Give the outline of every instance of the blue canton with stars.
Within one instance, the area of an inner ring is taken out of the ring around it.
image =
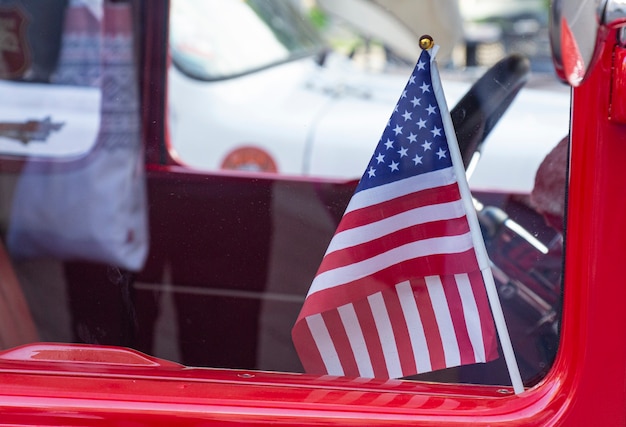
[[[430,54],[424,49],[385,129],[367,168],[357,187],[356,192],[393,182],[423,173],[446,168],[452,166],[451,158],[439,107],[432,87]]]

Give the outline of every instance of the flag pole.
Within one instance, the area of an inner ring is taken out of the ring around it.
[[[445,134],[448,138],[453,167],[458,177],[458,183],[465,209],[479,266],[483,277],[489,302],[510,378],[515,394],[523,392],[524,388],[515,354],[512,345],[493,277],[489,264],[489,261],[466,177],[456,136],[441,84],[439,73],[434,60],[438,46],[434,44],[432,37],[425,35],[420,37],[419,44],[422,49],[431,51],[431,67],[433,90],[441,111]]]

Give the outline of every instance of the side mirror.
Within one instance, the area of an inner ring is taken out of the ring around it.
[[[553,59],[557,75],[565,82],[575,87],[581,84],[591,71],[599,53],[598,42],[602,33],[608,29],[626,25],[626,0],[552,0],[550,14],[550,37]]]

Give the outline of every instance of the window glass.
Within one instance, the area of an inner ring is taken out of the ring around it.
[[[214,365],[239,366],[225,349],[249,344],[254,368],[302,372],[303,368],[291,342],[291,329],[321,260],[357,180],[362,176],[421,50],[415,50],[417,36],[427,31],[445,43],[438,57],[447,103],[453,109],[480,76],[504,57],[517,53],[529,58],[532,76],[505,114],[485,121],[488,136],[467,172],[493,273],[525,384],[537,382],[548,370],[556,352],[561,291],[563,203],[545,203],[564,199],[569,103],[569,91],[558,83],[552,71],[547,36],[547,6],[539,2],[511,2],[506,5],[482,3],[481,9],[460,7],[453,1],[403,8],[385,0],[376,0],[372,16],[365,9],[352,9],[348,2],[297,2],[299,19],[309,20],[330,47],[323,58],[312,56],[222,81],[198,81],[185,74],[185,67],[170,67],[168,116],[173,160],[203,172],[229,171],[264,172],[269,186],[257,201],[266,207],[255,213],[255,227],[263,228],[257,238],[270,231],[271,237],[253,241],[269,258],[248,264],[247,273],[255,271],[257,285],[250,287],[238,282],[208,290],[202,280],[188,277],[196,297],[235,304],[241,287],[261,294],[249,294],[251,315],[239,318],[236,337],[249,337],[242,331],[247,321],[259,330],[257,337],[243,341],[207,330],[207,334],[220,337],[224,354],[215,356]],[[415,377],[434,380],[505,384],[508,380],[502,356],[497,361],[434,372]],[[254,2],[241,2],[235,8],[248,11],[245,16],[219,15],[232,20],[231,28],[240,28],[257,11],[258,24],[276,35],[271,13],[283,17],[290,4],[275,2],[270,15],[259,14]],[[183,320],[200,328],[214,320],[213,314],[226,322],[233,310],[223,303],[219,308]],[[233,248],[220,267],[233,273],[241,248],[232,242]],[[217,25],[204,27],[204,38],[214,44],[222,37]],[[172,309],[191,304],[192,295],[184,296],[173,290]],[[274,51],[276,39],[257,38],[249,47],[261,42],[269,53]],[[179,15],[171,15],[172,34],[183,25]],[[316,256],[306,259],[297,248],[317,248]],[[397,30],[417,21],[421,26],[407,33]],[[243,60],[248,56],[243,48],[229,51]],[[307,182],[325,182],[324,190],[310,188]],[[139,283],[144,291],[160,289],[155,284]],[[454,120],[468,110],[452,110]],[[204,348],[197,340],[190,350]],[[231,43],[235,37],[224,37],[222,43]]]
[[[321,43],[314,32],[309,29],[290,8],[282,7],[264,1],[174,0],[171,7],[170,39],[172,58],[175,64],[184,72],[194,77],[207,80],[225,78],[262,68],[300,56],[314,53],[320,49]]]
[[[2,181],[2,250],[10,255],[20,286],[8,284],[15,301],[4,301],[9,307],[18,301],[26,301],[28,308],[12,311],[15,323],[35,324],[37,337],[13,335],[7,346],[38,340],[61,342],[83,341],[91,343],[102,341],[97,331],[87,329],[75,312],[90,307],[89,302],[77,297],[69,266],[76,260],[136,271],[143,265],[148,250],[145,181],[140,134],[139,97],[131,5],[127,2],[89,1],[74,0],[45,2],[17,1],[0,1],[0,61],[3,65],[0,84],[3,95],[0,105],[0,166]],[[78,282],[88,289],[94,282],[79,276]]]
[[[32,156],[60,159],[74,158],[85,154],[95,145],[98,128],[101,98],[96,79],[99,72],[98,65],[94,60],[93,53],[99,46],[99,40],[88,34],[79,37],[80,25],[88,25],[89,16],[65,28],[59,23],[65,9],[63,2],[47,3],[39,11],[31,1],[22,3],[5,1],[0,4],[2,8],[2,21],[3,47],[0,65],[0,76],[9,79],[1,81],[3,97],[13,102],[0,105],[3,120],[0,141],[0,150],[3,155]],[[45,36],[34,29],[36,25],[46,26],[49,36]],[[46,22],[46,13],[50,14],[50,20],[56,17],[56,22]],[[94,24],[98,25],[94,17]]]
[[[162,120],[167,131],[158,165],[145,160],[144,150],[150,142],[141,135],[140,70],[145,70],[137,48],[148,45],[145,2],[82,0],[50,2],[50,9],[33,8],[33,1],[0,0],[0,91],[8,95],[0,98],[0,228],[3,246],[16,273],[17,302],[27,308],[23,318],[3,319],[2,330],[11,323],[29,325],[17,338],[1,342],[5,348],[27,342],[46,341],[125,346],[190,366],[304,372],[303,364],[295,350],[291,332],[326,251],[417,60],[381,37],[366,33],[354,22],[399,23],[391,2],[376,0],[377,15],[335,15],[320,2],[171,0],[168,47],[163,46],[168,100]],[[498,7],[476,21],[450,2],[434,1],[431,21],[459,20],[464,25],[487,25],[487,37],[459,38],[442,50],[440,67],[444,92],[459,130],[465,117],[476,117],[487,138],[465,153],[474,167],[468,182],[473,196],[466,199],[474,209],[524,384],[536,384],[550,368],[558,345],[561,296],[569,94],[548,71],[544,6],[507,15]],[[533,74],[509,108],[490,112],[452,108],[503,55],[518,52],[529,56]],[[484,364],[472,364],[405,377],[420,380],[505,385],[510,383],[500,347],[497,359]],[[144,93],[142,99],[156,105],[163,90]],[[394,34],[416,43],[415,34]],[[471,142],[459,132],[459,141],[469,147]],[[36,38],[47,24],[47,38]],[[402,120],[414,119],[407,110]]]

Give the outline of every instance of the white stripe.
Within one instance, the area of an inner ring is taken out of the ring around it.
[[[354,210],[366,207],[423,190],[434,188],[451,184],[457,181],[453,168],[452,167],[418,175],[387,184],[360,191],[354,194],[346,209],[345,214]]]
[[[388,376],[391,378],[398,378],[403,376],[403,374],[394,333],[382,293],[378,293],[368,296],[368,302],[370,306],[380,341],[387,369]]]
[[[444,352],[445,363],[447,367],[457,366],[461,364],[459,347],[454,328],[447,300],[443,289],[443,285],[439,276],[429,276],[425,278],[426,284],[431,301],[433,310],[440,333]]]
[[[346,304],[338,308],[338,311],[345,330],[361,377],[374,378],[374,372],[365,341],[353,304]]]
[[[460,235],[426,239],[400,246],[365,260],[323,272],[315,277],[307,295],[310,296],[316,292],[345,284],[361,278],[369,276],[387,267],[412,259],[438,254],[451,254],[465,252],[473,247],[470,233]]]
[[[467,274],[458,274],[454,276],[462,303],[466,326],[473,349],[476,362],[485,362],[486,358],[479,313],[472,289],[471,283]]]
[[[319,351],[328,374],[333,375],[343,376],[344,372],[336,350],[332,341],[324,320],[321,314],[315,314],[310,316],[306,317],[306,321],[312,336]]]
[[[396,288],[403,313],[406,323],[418,373],[428,372],[432,370],[430,359],[430,355],[423,326],[411,285],[409,281],[405,281],[396,285]]]
[[[326,252],[327,254],[350,247],[365,243],[402,229],[417,225],[435,221],[453,219],[463,217],[465,214],[463,203],[460,199],[456,201],[420,207],[391,216],[372,223],[346,230],[336,234],[332,239]]]

